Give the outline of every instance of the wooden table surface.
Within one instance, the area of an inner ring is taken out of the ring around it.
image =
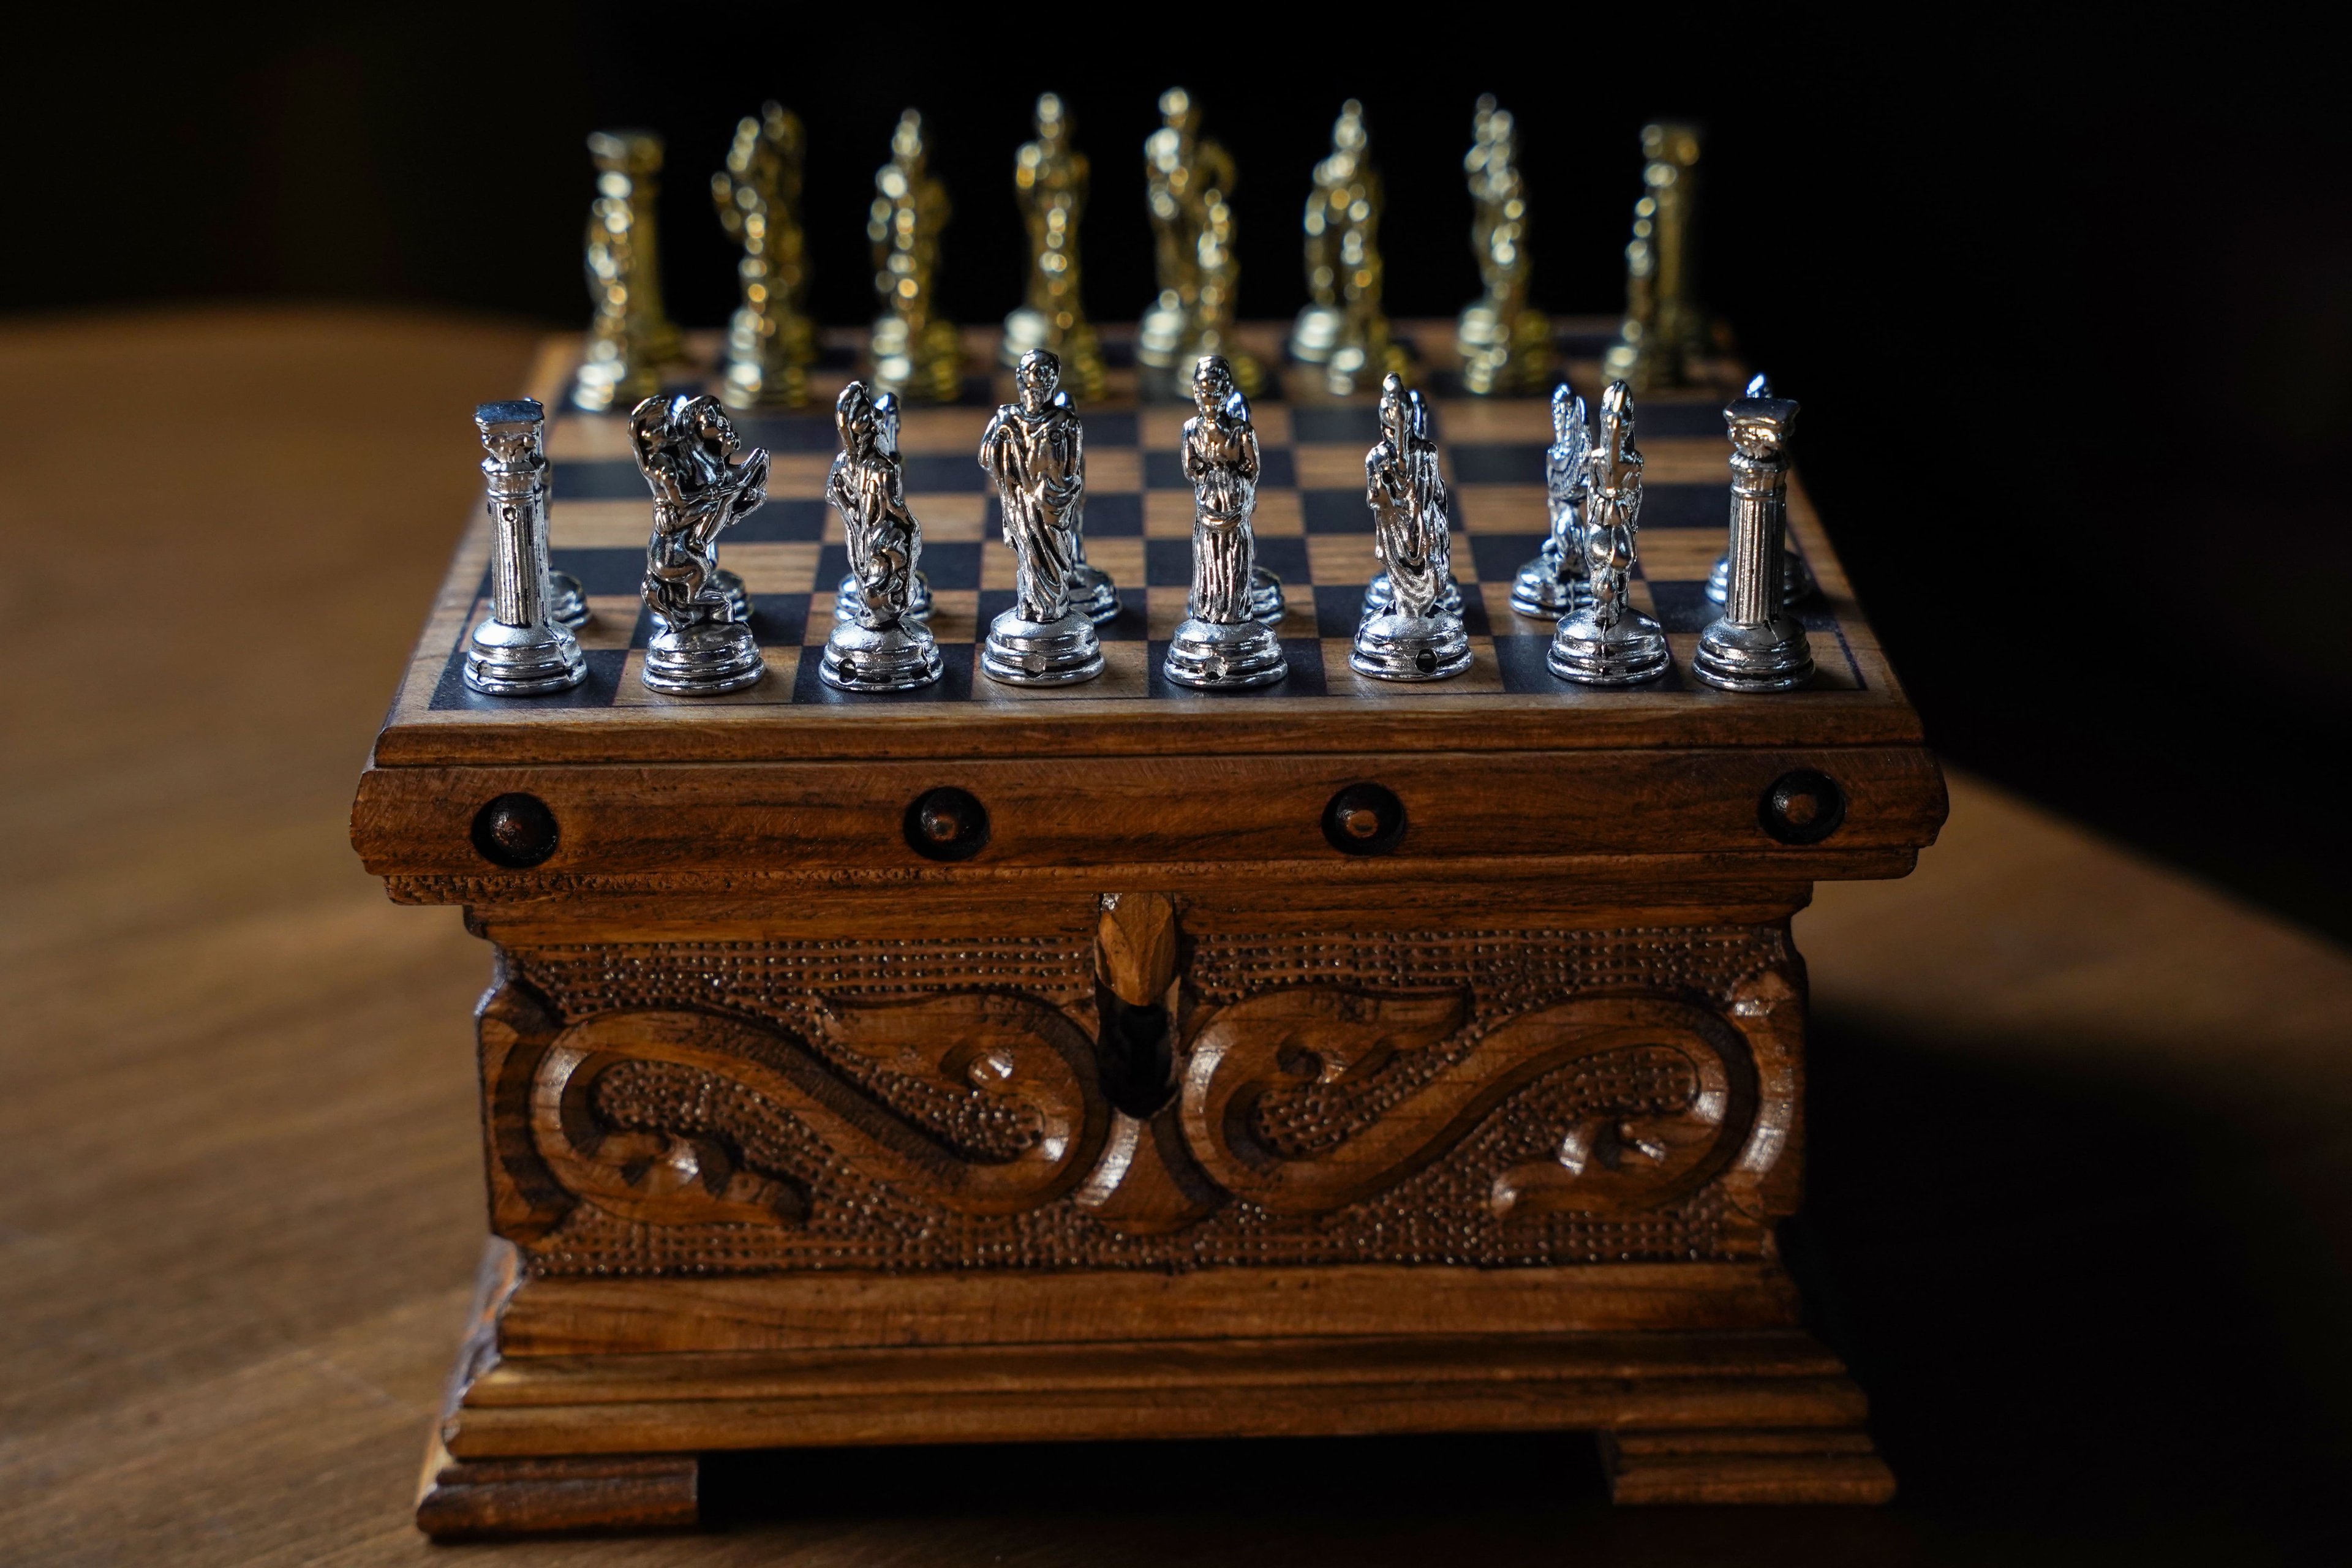
[[[0,1561],[11,1563],[693,1563],[1844,1562],[2342,1561],[2352,1542],[2328,1505],[2352,1447],[2352,955],[1958,773],[1948,829],[1906,882],[1826,886],[1798,928],[1815,980],[1814,1152],[1808,1211],[1785,1237],[1822,1333],[1854,1364],[1905,1496],[1888,1511],[1611,1510],[1582,1437],[1094,1447],[1018,1466],[991,1449],[744,1457],[715,1467],[716,1531],[688,1537],[434,1550],[409,1527],[411,1490],[485,1226],[467,1013],[488,963],[452,910],[393,908],[344,840],[353,778],[478,483],[471,406],[519,385],[533,331],[448,317],[286,310],[106,316],[0,329],[6,767],[0,771]]]

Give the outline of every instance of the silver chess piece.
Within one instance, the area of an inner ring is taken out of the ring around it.
[[[877,441],[878,449],[896,460],[899,458],[900,403],[895,392],[875,391],[871,399],[877,420]],[[861,589],[856,573],[853,570],[841,578],[836,589],[835,616],[837,620],[855,620],[861,613]],[[932,607],[932,595],[927,576],[918,568],[912,577],[912,603],[905,614],[917,618],[928,617]]]
[[[524,399],[478,405],[475,419],[487,456],[482,463],[492,532],[492,613],[469,634],[462,677],[470,689],[491,696],[523,697],[564,690],[579,685],[586,674],[585,660],[571,631],[550,616],[548,514],[548,462],[543,449],[544,411],[537,400]]]
[[[1193,570],[1186,618],[1177,626],[1163,662],[1163,674],[1171,683],[1200,689],[1243,689],[1274,683],[1286,675],[1286,664],[1276,630],[1255,614],[1252,521],[1261,468],[1259,446],[1246,400],[1234,384],[1232,367],[1223,356],[1209,354],[1198,359],[1192,384],[1197,414],[1182,426],[1182,465],[1194,490]]]
[[[1627,384],[1613,382],[1602,397],[1598,444],[1589,455],[1590,495],[1583,528],[1583,558],[1591,601],[1559,623],[1547,663],[1555,676],[1589,685],[1612,687],[1636,684],[1663,675],[1669,666],[1668,644],[1657,622],[1631,605],[1629,595],[1643,493],[1643,459],[1633,443],[1634,410]]]
[[[899,455],[884,445],[876,400],[864,382],[851,381],[838,396],[835,414],[842,447],[829,471],[825,495],[843,521],[850,561],[860,589],[853,615],[838,613],[822,656],[819,676],[828,685],[853,691],[894,691],[918,689],[940,679],[944,666],[932,635],[912,610],[921,545],[920,526],[906,504]]]
[[[549,583],[547,614],[549,620],[576,632],[593,618],[593,612],[587,602],[582,584],[572,574],[551,568],[548,574]]]
[[[1783,604],[1793,606],[1815,595],[1819,586],[1801,557],[1791,545],[1785,547],[1782,563],[1784,571]],[[1715,562],[1705,586],[1706,598],[1718,606],[1727,605],[1730,578],[1730,556],[1727,551]],[[1744,395],[1752,400],[1771,397],[1768,377],[1760,374],[1749,379]]]
[[[1445,611],[1439,603],[1450,579],[1450,527],[1446,494],[1423,401],[1391,373],[1384,380],[1378,410],[1381,434],[1366,457],[1367,500],[1375,518],[1375,548],[1391,590],[1389,607],[1365,616],[1355,636],[1349,666],[1360,673],[1387,680],[1417,681],[1446,679],[1468,669],[1472,657],[1460,610]]]
[[[1067,578],[1072,604],[1087,615],[1090,620],[1098,626],[1114,620],[1121,610],[1121,602],[1115,584],[1108,574],[1088,562],[1085,554],[1083,465],[1081,461],[1081,488],[1073,510],[1072,533],[1075,554]],[[1067,412],[1073,408],[1068,390],[1064,387],[1054,394],[1055,405]]]
[[[1591,444],[1584,402],[1564,382],[1554,389],[1550,407],[1555,441],[1547,448],[1545,471],[1549,531],[1536,558],[1518,569],[1512,589],[1510,604],[1517,614],[1557,622],[1590,600],[1583,567],[1583,512],[1589,483],[1588,463]]]
[[[1694,675],[1709,685],[1734,691],[1760,692],[1790,689],[1811,680],[1815,668],[1805,630],[1786,607],[1784,553],[1788,442],[1800,405],[1769,395],[1764,386],[1751,383],[1747,395],[1733,400],[1724,410],[1732,443],[1729,533],[1729,584],[1724,616],[1703,630],[1694,662]]]
[[[1368,583],[1360,616],[1360,624],[1391,609],[1396,602],[1394,587],[1388,573],[1384,570],[1373,576]],[[1448,571],[1433,607],[1435,613],[1460,617],[1464,612],[1464,599],[1457,582]]]
[[[1016,604],[993,619],[982,647],[981,668],[993,679],[1019,685],[1058,685],[1094,679],[1105,668],[1100,644],[1089,614],[1073,603],[1071,572],[1079,555],[1078,529],[1084,501],[1083,426],[1066,400],[1058,400],[1060,362],[1050,351],[1033,350],[1024,354],[1014,374],[1019,402],[1000,405],[982,434],[978,461],[999,492],[1004,541],[1016,557]]]
[[[646,655],[642,680],[650,689],[676,695],[713,695],[747,688],[761,680],[765,668],[753,635],[719,584],[716,553],[718,534],[764,503],[769,468],[768,453],[756,447],[738,460],[739,438],[718,399],[708,395],[656,395],[638,404],[630,415],[631,445],[655,500],[643,595],[656,624]]]

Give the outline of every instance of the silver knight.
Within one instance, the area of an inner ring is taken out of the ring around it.
[[[1591,494],[1583,531],[1583,563],[1591,597],[1589,605],[1559,622],[1548,659],[1549,669],[1560,678],[1595,686],[1627,686],[1658,678],[1669,668],[1668,644],[1657,622],[1631,604],[1630,592],[1643,491],[1643,459],[1633,443],[1634,410],[1627,384],[1612,382],[1601,400],[1600,440],[1588,458]]]
[[[1792,606],[1811,597],[1818,591],[1816,583],[1804,561],[1791,546],[1786,549],[1782,560],[1784,573],[1783,603]],[[1718,606],[1727,605],[1731,572],[1730,555],[1727,551],[1713,565],[1705,588],[1706,598]],[[1747,384],[1745,395],[1752,400],[1771,398],[1768,376],[1759,374]]]
[[[717,563],[717,536],[765,502],[769,454],[755,447],[739,460],[737,435],[716,397],[679,395],[647,398],[634,408],[628,427],[637,463],[654,497],[654,514],[643,592],[656,627],[647,644],[642,680],[653,690],[679,695],[712,695],[747,688],[761,679],[765,668],[752,632],[721,587]]]
[[[1591,442],[1584,402],[1564,383],[1555,388],[1550,405],[1554,440],[1546,452],[1545,475],[1549,531],[1536,558],[1518,569],[1510,595],[1514,611],[1533,618],[1557,621],[1589,601],[1589,588],[1584,576],[1582,516],[1589,483],[1588,461]]]
[[[1181,427],[1182,468],[1194,490],[1193,569],[1187,616],[1175,630],[1163,663],[1164,677],[1173,684],[1203,689],[1233,689],[1265,685],[1284,679],[1287,667],[1275,629],[1254,615],[1252,520],[1261,468],[1259,446],[1247,402],[1236,386],[1227,360],[1214,354],[1200,357],[1192,382],[1197,414]]]
[[[900,403],[896,394],[887,391],[872,392],[871,401],[876,419],[876,447],[896,462],[899,457]],[[835,613],[837,620],[855,620],[862,614],[861,589],[856,570],[845,574],[837,585]],[[919,568],[913,573],[910,605],[903,614],[912,617],[927,617],[932,607],[932,596],[927,576]]]
[[[1787,447],[1799,404],[1770,396],[1760,375],[1724,410],[1732,443],[1727,595],[1723,616],[1702,631],[1693,672],[1707,684],[1733,691],[1780,691],[1804,685],[1813,678],[1815,668],[1805,630],[1786,607],[1785,501],[1788,469]]]
[[[1398,374],[1384,378],[1378,411],[1381,434],[1366,457],[1366,494],[1375,520],[1375,551],[1391,587],[1388,607],[1363,616],[1355,637],[1349,666],[1360,673],[1389,680],[1418,681],[1449,678],[1468,669],[1472,656],[1460,610],[1446,611],[1440,603],[1451,585],[1448,498],[1424,404],[1417,393],[1407,394]]]
[[[587,666],[574,637],[551,613],[547,508],[549,464],[543,450],[544,410],[535,399],[481,404],[474,416],[487,456],[483,461],[492,535],[492,614],[471,631],[463,665],[463,679],[473,690],[499,697],[532,696],[569,689],[583,681]]]
[[[1074,571],[1082,557],[1079,535],[1084,484],[1083,426],[1066,400],[1057,400],[1060,367],[1056,355],[1034,349],[1023,356],[1014,376],[1020,401],[1000,406],[982,433],[978,461],[999,492],[1004,541],[1016,560],[1016,604],[992,621],[982,648],[981,667],[991,678],[1013,684],[1056,685],[1093,679],[1105,668],[1100,644],[1088,611],[1073,604]]]
[[[853,574],[860,588],[852,614],[837,613],[821,658],[819,676],[828,685],[853,691],[894,691],[918,689],[940,679],[943,663],[932,635],[912,610],[921,548],[920,526],[906,503],[900,461],[894,447],[886,447],[876,399],[864,382],[851,381],[836,399],[835,417],[842,447],[830,468],[825,497],[842,518]]]

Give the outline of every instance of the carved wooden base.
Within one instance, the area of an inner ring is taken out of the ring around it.
[[[466,1461],[453,1459],[437,1436],[428,1446],[416,1507],[416,1525],[437,1541],[518,1534],[688,1528],[698,1522],[698,1459],[692,1456],[612,1456]]]
[[[1895,1479],[1861,1428],[1820,1427],[1782,1429],[1632,1429],[1601,1433],[1600,1443],[1613,1500],[1620,1503],[1812,1504],[1880,1504],[1892,1500]]]

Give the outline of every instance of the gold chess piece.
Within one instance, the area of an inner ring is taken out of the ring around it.
[[[741,410],[800,406],[808,399],[807,368],[815,362],[814,331],[803,310],[808,279],[801,210],[805,138],[801,121],[772,100],[739,122],[723,170],[711,175],[711,191],[720,224],[745,253],[737,266],[743,301],[730,321],[721,399],[729,406]]]
[[[1288,347],[1294,360],[1325,366],[1327,388],[1336,395],[1350,394],[1363,379],[1406,374],[1411,363],[1381,310],[1382,267],[1376,233],[1385,203],[1379,176],[1369,159],[1369,135],[1360,100],[1347,100],[1334,126],[1331,153],[1318,164],[1305,215],[1306,262],[1310,302],[1295,322]]]
[[[1263,367],[1232,341],[1239,269],[1234,245],[1234,220],[1229,199],[1235,177],[1234,163],[1221,143],[1199,138],[1200,108],[1183,88],[1171,88],[1159,100],[1164,125],[1148,137],[1144,147],[1147,203],[1155,231],[1155,259],[1160,293],[1141,319],[1137,354],[1147,392],[1162,398],[1189,398],[1193,368],[1203,355],[1221,355],[1228,362],[1235,387],[1250,396],[1264,387]]]
[[[1636,394],[1685,384],[1689,360],[1706,349],[1705,313],[1696,301],[1692,283],[1692,235],[1700,135],[1696,127],[1675,122],[1654,122],[1643,127],[1643,195],[1636,205],[1633,238],[1628,247],[1628,305],[1618,338],[1603,354],[1603,378],[1625,381]]]
[[[665,145],[659,136],[641,130],[592,132],[586,142],[598,174],[586,232],[585,269],[593,308],[586,355],[575,377],[570,398],[575,406],[593,413],[628,408],[660,388],[660,367],[685,359],[683,335],[667,315],[661,300],[656,211]]]
[[[1057,355],[1063,384],[1079,401],[1100,398],[1107,377],[1097,332],[1085,316],[1081,295],[1077,236],[1089,183],[1088,161],[1069,146],[1069,121],[1059,96],[1047,91],[1037,99],[1034,121],[1036,140],[1022,144],[1015,157],[1014,187],[1031,237],[1032,263],[1026,303],[1007,316],[999,356],[1006,366],[1017,366],[1024,353],[1040,348]]]
[[[868,235],[874,247],[877,287],[882,307],[872,331],[875,390],[895,393],[915,402],[951,403],[961,392],[961,353],[956,327],[934,312],[940,234],[951,216],[945,185],[929,171],[921,116],[912,109],[904,111],[892,137],[892,159],[876,173],[877,195],[869,210]]]
[[[1528,244],[1528,210],[1523,178],[1517,163],[1515,119],[1489,94],[1478,99],[1474,115],[1474,145],[1464,160],[1475,211],[1471,242],[1484,285],[1483,294],[1462,311],[1457,323],[1457,344],[1463,359],[1463,386],[1475,395],[1506,395],[1541,392],[1551,381],[1553,363],[1550,321],[1528,305],[1532,263]]]

